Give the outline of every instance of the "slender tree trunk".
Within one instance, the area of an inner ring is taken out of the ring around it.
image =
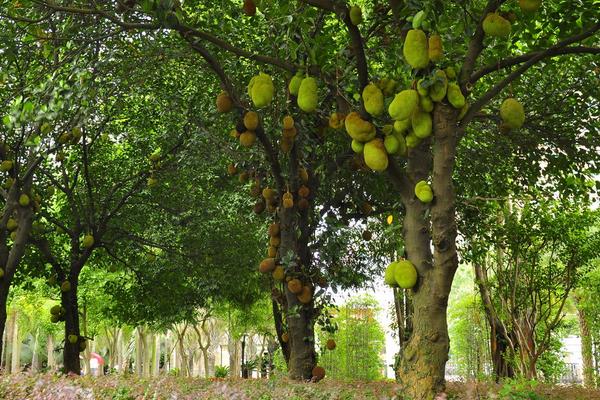
[[[314,304],[312,300],[307,304],[302,304],[298,299],[297,295],[289,291],[285,284],[285,293],[288,310],[293,309],[298,309],[297,313],[287,315],[287,321],[290,352],[288,366],[288,373],[290,378],[296,380],[304,380],[311,379],[312,375],[312,371],[316,363],[316,353],[314,349]],[[297,260],[299,254],[296,239],[296,230],[297,226],[295,218],[293,214],[297,212],[295,208],[287,209],[281,207],[280,214],[280,228],[281,242],[279,250],[279,258],[285,258],[290,252],[296,255]],[[300,262],[296,261],[297,266],[292,270],[300,272]],[[308,284],[303,279],[303,284]]]
[[[12,340],[11,369],[12,374],[21,371],[20,364],[21,342],[19,339],[19,331],[18,316],[18,312],[15,312],[15,320],[13,326]]]
[[[580,304],[580,299],[576,296],[574,296],[577,310],[580,332],[583,367],[583,383],[585,387],[590,388],[595,387],[594,370],[593,356],[592,339],[591,331],[589,325],[587,316],[585,311]]]
[[[404,223],[404,234],[407,256],[419,271],[419,279],[413,291],[413,330],[400,359],[399,372],[399,381],[402,388],[401,395],[413,400],[429,400],[445,390],[445,365],[448,358],[449,342],[446,313],[449,295],[454,275],[458,265],[456,246],[455,196],[452,179],[456,147],[456,111],[442,103],[438,103],[434,111],[434,127],[432,187],[435,197],[431,205],[431,225],[427,218],[427,205],[422,204],[413,194],[409,199],[405,191],[404,198],[406,213]],[[424,140],[418,147],[410,151],[408,165],[408,177],[412,185],[428,176],[431,163],[429,150],[430,140]],[[432,243],[434,248],[433,258],[430,249]]]
[[[0,327],[2,334],[2,341],[0,351],[1,356],[0,359],[0,368],[4,367],[8,373],[9,371],[8,355],[9,351],[8,348],[10,341],[10,335],[11,325],[10,320],[7,328],[7,308],[0,305]],[[0,296],[3,296],[3,289],[0,283]],[[6,304],[7,299],[0,299],[1,304]]]
[[[54,343],[54,336],[50,333],[47,338],[47,364],[48,370],[53,371],[56,369],[56,363],[54,353],[55,348]]]
[[[62,292],[62,303],[65,310],[65,341],[64,345],[63,358],[65,373],[71,373],[79,375],[81,372],[81,368],[79,356],[80,352],[79,342],[80,338],[79,309],[78,308],[78,278],[77,274],[72,274],[68,277],[72,288],[66,292]],[[68,340],[69,335],[74,335],[79,338],[77,342],[73,343]]]
[[[278,342],[281,347],[285,362],[288,367],[289,367],[290,350],[289,343],[282,340],[283,335],[285,331],[283,323],[282,309],[285,308],[283,304],[280,305],[274,298],[272,301],[272,307],[274,319]]]
[[[34,372],[38,372],[39,370],[39,332],[40,331],[39,327],[35,329],[35,334],[33,335],[32,354],[32,358],[31,371]]]

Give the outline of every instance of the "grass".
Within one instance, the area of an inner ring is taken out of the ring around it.
[[[170,376],[162,376],[150,378],[138,378],[133,376],[71,377],[48,374],[35,375],[22,373],[13,375],[0,375],[0,399],[11,400],[45,400],[49,399],[72,400],[163,400],[281,400],[344,400],[361,399],[384,400],[401,399],[396,395],[399,391],[397,384],[391,381],[367,382],[343,382],[326,379],[318,383],[298,383],[283,379],[262,380],[181,378]],[[448,383],[447,399],[466,400],[600,400],[600,391],[588,390],[578,387],[549,386],[528,382],[508,382],[502,385],[480,382]]]

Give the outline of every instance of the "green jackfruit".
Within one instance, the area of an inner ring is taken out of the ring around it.
[[[388,285],[393,287],[397,287],[398,285],[395,278],[395,271],[397,264],[397,262],[391,262],[387,267],[385,271],[384,278],[384,283]]]
[[[426,35],[422,30],[416,29],[411,29],[407,34],[403,48],[403,54],[406,61],[413,69],[420,69],[425,68],[429,64],[428,43]]]
[[[519,0],[519,5],[521,9],[524,13],[535,13],[540,8],[542,4],[542,0]]]
[[[423,139],[431,135],[432,131],[432,119],[430,114],[426,112],[420,110],[413,113],[411,118],[412,128],[414,135],[421,139]]]
[[[421,141],[421,139],[417,137],[414,133],[415,132],[410,131],[408,135],[405,138],[406,142],[406,146],[409,148],[413,148],[418,146]]]
[[[366,165],[370,168],[375,171],[383,171],[387,168],[388,164],[388,158],[383,141],[383,140],[376,138],[365,144],[364,149],[364,158]]]
[[[376,117],[383,113],[384,109],[384,101],[383,92],[375,84],[371,83],[365,87],[362,93],[362,97],[365,109],[370,115]]]
[[[395,97],[388,107],[388,111],[393,120],[404,120],[410,118],[413,112],[418,106],[419,101],[419,97],[417,91],[412,89],[408,89],[400,92]]]
[[[429,89],[428,87],[424,87],[423,84],[425,80],[422,78],[417,81],[417,91],[419,95],[423,96],[427,96],[429,91]]]
[[[417,272],[415,267],[410,261],[406,260],[401,260],[396,263],[396,267],[394,269],[394,275],[396,282],[400,288],[407,289],[413,288],[417,281]]]
[[[429,58],[432,62],[436,63],[440,61],[443,57],[443,48],[442,41],[440,35],[435,34],[430,36],[428,43],[428,50]]]
[[[290,94],[297,96],[299,91],[300,85],[303,79],[302,75],[299,71],[290,81],[288,87]]]
[[[364,149],[364,143],[353,139],[351,143],[351,146],[352,150],[356,153],[362,153]]]
[[[298,92],[298,96],[297,103],[300,109],[307,113],[311,113],[315,111],[317,107],[318,103],[318,93],[317,84],[315,78],[309,77],[303,79],[300,85]]]
[[[429,96],[421,96],[420,94],[419,98],[420,102],[420,107],[423,111],[428,112],[432,112],[434,107],[434,106],[433,102]]]
[[[406,156],[407,154],[407,149],[406,140],[402,134],[398,133],[394,133],[393,136],[397,139],[398,143],[398,149],[396,154],[400,155],[401,156]]]
[[[411,126],[411,118],[406,118],[408,119],[398,120],[395,121],[393,126],[394,132],[401,134],[405,133]]]
[[[507,98],[502,104],[500,108],[500,116],[504,123],[509,127],[513,129],[520,128],[523,124],[525,119],[524,108],[520,102],[513,98]]]
[[[447,98],[450,103],[454,108],[458,109],[462,109],[465,104],[465,98],[461,91],[461,90],[458,84],[454,82],[450,82],[448,86],[447,93]]]
[[[486,35],[496,37],[506,37],[510,34],[511,30],[511,26],[510,21],[504,18],[498,13],[488,13],[483,22],[483,29]]]
[[[358,26],[363,20],[362,11],[360,7],[355,5],[354,5],[350,7],[349,12],[349,16],[351,21],[353,25]]]
[[[358,113],[352,112],[345,118],[344,123],[346,131],[351,138],[360,142],[367,142],[373,139],[376,133],[376,129],[374,125],[368,121],[363,120]]]
[[[384,146],[386,150],[387,153],[391,155],[395,154],[399,151],[400,147],[400,144],[396,136],[392,135],[389,135],[385,137],[384,142]]]
[[[274,87],[272,79],[270,75],[261,72],[259,75],[253,77],[250,82],[248,86],[248,92],[256,108],[262,108],[268,106],[272,101],[274,94]]]
[[[424,203],[428,203],[432,201],[433,199],[433,193],[431,188],[427,182],[425,181],[419,181],[415,186],[414,191],[416,196],[420,201]]]
[[[437,70],[434,75],[435,80],[432,86],[430,87],[429,92],[430,97],[433,101],[438,102],[442,101],[446,95],[447,91],[448,81],[445,72],[441,70]]]

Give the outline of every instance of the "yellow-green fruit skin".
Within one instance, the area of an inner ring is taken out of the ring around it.
[[[465,104],[465,98],[461,91],[461,90],[458,84],[454,82],[450,82],[448,86],[447,93],[447,98],[450,103],[454,108],[458,109],[462,109]]]
[[[397,287],[398,285],[395,278],[395,271],[397,263],[398,262],[391,262],[387,267],[385,271],[384,278],[384,283],[388,285],[393,287]]]
[[[433,102],[429,96],[421,96],[420,94],[420,107],[423,111],[428,112],[432,112],[434,107],[434,106]]]
[[[511,25],[509,21],[501,16],[497,13],[488,13],[483,22],[483,29],[486,35],[496,37],[506,37],[510,34],[511,30]]]
[[[412,131],[405,137],[407,147],[410,148],[414,148],[419,145],[419,144],[421,141],[420,137],[419,139]]]
[[[419,101],[419,96],[417,90],[408,89],[402,91],[398,93],[390,104],[388,108],[389,115],[395,120],[404,120],[408,119],[412,115],[414,110],[418,107]]]
[[[298,103],[299,108],[305,112],[310,113],[314,112],[316,110],[318,103],[318,93],[317,84],[315,78],[309,77],[303,79],[300,85],[298,92],[297,105]]]
[[[523,124],[525,119],[524,109],[520,102],[513,98],[507,98],[502,104],[500,108],[500,115],[503,122],[511,128],[514,129],[520,128]]]
[[[249,94],[256,108],[262,108],[268,106],[271,102],[273,98],[274,94],[274,87],[272,79],[270,75],[262,73],[252,78],[248,87]]]
[[[91,235],[85,235],[83,239],[82,243],[84,247],[89,248],[93,246],[94,244],[94,237]]]
[[[438,102],[442,101],[446,95],[447,92],[448,82],[445,72],[441,70],[437,70],[435,73],[435,81],[431,87],[430,86],[429,95],[433,101]]]
[[[376,130],[375,126],[368,121],[363,120],[358,113],[352,112],[345,118],[344,122],[346,131],[351,138],[357,141],[362,142],[367,142],[373,139],[376,134]]]
[[[351,6],[349,12],[349,16],[351,21],[353,25],[357,26],[361,23],[363,19],[362,15],[362,11],[360,7],[358,6]]]
[[[395,154],[399,151],[400,147],[400,144],[397,138],[393,135],[389,135],[385,137],[384,142],[384,146],[385,148],[387,153],[391,155]]]
[[[413,288],[416,284],[418,275],[415,267],[410,261],[406,260],[402,260],[397,262],[394,272],[394,276],[397,284],[400,288],[407,289]]]
[[[13,166],[13,161],[11,160],[5,160],[0,163],[0,171],[6,172],[7,171],[11,170]]]
[[[370,115],[375,117],[381,115],[384,110],[384,98],[383,93],[375,84],[371,83],[364,88],[362,95],[364,105],[365,109]]]
[[[62,292],[66,292],[70,291],[71,287],[71,285],[69,281],[64,281],[61,285],[60,289],[61,289]]]
[[[519,5],[521,9],[524,13],[536,13],[541,6],[542,2],[542,0],[519,0]]]
[[[430,61],[435,62],[435,63],[441,61],[443,57],[443,47],[441,37],[438,35],[431,35],[429,39],[429,43],[428,52]]]
[[[423,31],[418,29],[412,29],[407,34],[403,48],[403,54],[406,61],[413,69],[420,69],[425,68],[429,64],[428,43],[427,37]]]
[[[411,120],[412,122],[412,127],[414,135],[420,139],[423,139],[431,135],[432,131],[432,119],[430,114],[426,112],[422,111],[418,111],[412,114]]]
[[[416,197],[422,202],[425,203],[430,203],[433,199],[433,192],[431,188],[427,182],[425,181],[420,181],[415,185],[415,189],[414,189]]]
[[[399,145],[398,148],[397,154],[401,155],[402,156],[406,156],[407,154],[407,148],[406,141],[404,137],[402,134],[394,132],[393,136],[397,139]]]
[[[30,203],[30,199],[28,195],[26,194],[21,194],[19,198],[19,204],[23,207],[27,207]]]
[[[356,153],[362,153],[364,149],[364,143],[361,142],[354,139],[353,138],[351,145],[352,150]]]
[[[290,94],[297,96],[299,91],[300,85],[303,79],[301,75],[297,74],[290,80],[288,87]]]
[[[394,123],[394,132],[402,134],[408,130],[411,126],[411,122],[410,118],[406,118],[408,119],[400,120],[396,120]]]
[[[375,171],[384,171],[388,166],[388,157],[383,141],[383,140],[376,138],[365,144],[363,152],[366,165],[370,168]]]
[[[72,335],[68,335],[68,339],[69,343],[73,344],[77,343],[78,339],[78,336],[71,334]]]

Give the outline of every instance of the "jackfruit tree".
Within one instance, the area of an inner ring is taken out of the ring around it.
[[[218,112],[229,110],[231,134],[247,149],[259,145],[268,167],[254,167],[252,194],[260,197],[254,208],[259,214],[270,207],[280,232],[270,237],[271,250],[262,269],[283,279],[291,278],[280,293],[288,304],[287,322],[289,347],[289,368],[292,378],[311,378],[315,369],[321,379],[323,371],[317,368],[311,344],[315,287],[301,268],[311,263],[304,215],[314,212],[313,194],[321,169],[308,169],[315,147],[334,161],[345,153],[336,145],[345,140],[345,151],[354,150],[357,169],[374,171],[371,180],[384,180],[385,194],[394,193],[400,201],[396,211],[403,216],[404,260],[397,260],[404,268],[393,270],[395,283],[408,288],[414,309],[412,332],[400,356],[397,370],[404,397],[428,400],[444,390],[444,369],[449,349],[446,309],[452,281],[458,265],[456,195],[455,182],[461,180],[456,168],[462,166],[464,146],[479,139],[476,127],[482,119],[497,124],[497,136],[516,135],[530,128],[527,123],[534,105],[514,96],[526,76],[537,68],[565,59],[574,64],[594,65],[590,55],[598,55],[599,11],[593,2],[535,1],[495,0],[454,3],[438,1],[364,1],[304,0],[296,3],[272,1],[233,3],[179,2],[164,0],[127,3],[70,3],[37,1],[29,8],[9,10],[17,17],[24,16],[34,21],[45,15],[68,15],[78,22],[92,20],[110,31],[142,32],[157,39],[168,35],[167,43],[178,50],[185,46],[197,53],[222,86],[212,94],[212,101],[225,92],[218,101]],[[307,131],[312,134],[326,121],[345,130],[348,136],[330,134],[307,151],[300,151]],[[308,187],[308,199],[299,193],[303,183]],[[251,149],[247,166],[256,165]],[[302,167],[307,168],[308,182],[303,179]],[[280,138],[279,151],[273,143]],[[561,142],[554,148],[569,147]],[[343,164],[333,162],[333,170]]]

